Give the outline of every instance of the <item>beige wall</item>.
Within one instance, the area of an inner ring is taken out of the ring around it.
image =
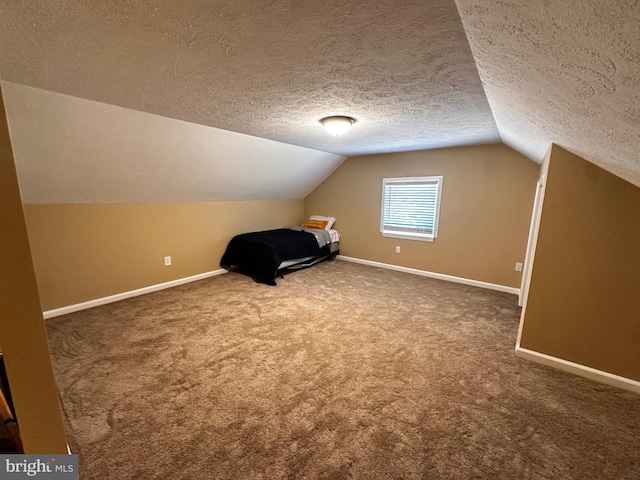
[[[170,203],[110,204],[25,204],[25,212],[42,304],[45,311],[218,269],[220,259],[229,240],[234,234],[298,224],[303,220],[303,200],[298,200],[273,201]],[[164,256],[172,256],[172,266],[164,266]]]
[[[341,233],[341,254],[348,256],[513,287],[520,287],[521,273],[514,270],[515,264],[524,260],[533,202],[540,166],[504,145],[487,145],[367,156],[350,158],[323,183],[305,199],[305,214],[329,215],[338,218],[335,226]],[[443,175],[443,185],[438,238],[433,242],[415,241],[383,237],[379,231],[382,187],[382,179],[386,177],[426,176]],[[401,254],[395,254],[395,245],[401,246]]]
[[[521,347],[635,380],[640,380],[640,189],[554,144],[549,160],[543,205],[528,298],[525,307]]]
[[[43,322],[16,172],[1,92],[0,93],[0,291],[0,338],[25,453],[66,453],[66,441],[51,363],[45,328]]]

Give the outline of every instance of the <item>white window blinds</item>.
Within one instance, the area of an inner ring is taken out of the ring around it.
[[[437,235],[439,209],[442,180],[442,176],[428,177],[389,178],[383,179],[382,209],[381,220],[381,231],[384,236],[419,239],[424,240],[433,240]]]

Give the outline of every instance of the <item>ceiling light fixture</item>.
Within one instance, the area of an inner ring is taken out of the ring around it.
[[[356,122],[354,118],[346,116],[330,116],[321,119],[320,122],[330,134],[335,136],[339,136],[343,134],[348,131],[352,124]]]

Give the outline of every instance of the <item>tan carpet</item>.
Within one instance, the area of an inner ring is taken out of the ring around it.
[[[514,296],[335,260],[290,275],[273,287],[257,284],[242,275],[229,274],[47,321],[51,347],[73,451],[80,455],[81,479],[278,479],[282,478],[371,479],[638,479],[640,475],[640,396],[514,358],[519,313]]]

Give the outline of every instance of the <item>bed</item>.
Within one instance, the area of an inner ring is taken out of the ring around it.
[[[336,219],[332,217],[312,216],[301,225],[265,231],[245,233],[237,235],[231,239],[220,262],[220,266],[228,271],[240,273],[251,277],[256,282],[271,285],[276,285],[276,278],[281,277],[290,272],[309,267],[326,260],[333,260],[339,253],[339,234],[337,230],[331,228]]]

